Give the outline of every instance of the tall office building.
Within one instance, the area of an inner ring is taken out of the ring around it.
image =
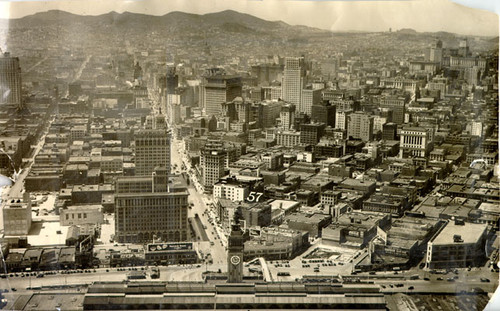
[[[268,84],[276,80],[280,81],[282,76],[283,70],[283,65],[277,64],[261,64],[257,65],[251,66],[251,73],[252,77],[256,77],[259,84]]]
[[[280,116],[281,110],[284,103],[283,101],[266,100],[261,102],[252,104],[251,106],[250,113],[253,121],[256,121],[256,126],[260,128],[270,128],[275,126],[277,120]]]
[[[437,62],[441,63],[443,59],[443,53],[442,42],[441,40],[437,40],[429,49],[426,53],[426,60],[433,62]]]
[[[302,112],[307,114],[310,115],[312,114],[312,108],[313,106],[321,103],[321,99],[322,95],[321,96],[322,89],[313,89],[313,88],[308,86],[308,87],[303,89],[302,91],[301,98],[301,103],[299,107],[299,112]]]
[[[337,110],[335,114],[335,127],[340,129],[345,130],[348,128],[348,124],[349,116],[352,112],[352,110]]]
[[[232,102],[226,102],[221,104],[221,116],[228,118],[229,122],[234,123],[245,124],[249,123],[251,119],[250,117],[251,115],[250,110],[251,106],[250,102],[245,100],[240,97],[236,97]]]
[[[297,105],[299,107],[298,111],[302,111],[299,105],[301,104],[302,91],[305,85],[306,81],[305,77],[306,73],[304,61],[304,57],[286,57],[285,60],[285,67],[283,72],[282,93],[283,100],[290,103]]]
[[[400,138],[400,158],[417,157],[427,157],[432,148],[432,142],[433,128],[415,127],[408,126],[401,129]]]
[[[466,127],[466,130],[468,130],[472,136],[476,136],[481,137],[483,136],[483,123],[479,121],[469,121]]]
[[[22,89],[21,76],[21,70],[18,57],[11,57],[9,52],[4,52],[0,57],[0,95],[1,93],[0,102],[3,103],[14,104],[21,108],[22,106],[21,87]]]
[[[335,127],[336,111],[336,106],[332,104],[328,101],[324,101],[319,103],[312,106],[311,113],[311,121],[315,122],[324,123],[328,126]]]
[[[226,151],[223,149],[222,145],[217,142],[209,142],[201,149],[200,164],[202,172],[202,182],[205,192],[212,193],[214,184],[218,182],[220,178],[224,176],[225,174],[227,155]]]
[[[142,68],[139,63],[140,62],[136,62],[135,66],[134,67],[133,79],[140,85],[142,85],[143,76],[143,72]]]
[[[390,122],[383,124],[382,137],[383,140],[394,140],[396,139],[397,129],[397,124]]]
[[[388,108],[392,110],[392,122],[400,125],[405,123],[405,117],[406,109],[411,99],[408,93],[402,95],[395,94],[384,96],[386,97],[381,98],[380,103],[380,108]]]
[[[308,124],[301,124],[300,131],[300,143],[303,144],[316,145],[324,134],[324,132],[326,125],[323,123],[312,123]]]
[[[250,121],[250,102],[249,102],[245,100],[240,97],[236,97],[233,101],[235,104],[235,110],[238,122],[245,123],[251,122]]]
[[[178,82],[179,78],[176,72],[176,68],[174,64],[173,63],[169,63],[168,65],[167,63],[166,83],[166,90],[167,94],[174,94],[175,90],[178,86]]]
[[[155,116],[148,116],[143,129],[138,130],[134,135],[135,139],[135,167],[136,175],[140,176],[147,175],[151,175],[155,167],[160,166],[165,167],[170,174],[171,151],[170,148],[170,132],[167,128],[164,115],[157,115]]]
[[[355,139],[360,139],[364,141],[371,141],[373,138],[373,126],[374,118],[368,114],[361,112],[356,112],[349,115],[349,120],[347,128],[347,133],[348,137],[351,137]]]
[[[205,111],[205,115],[209,116],[221,114],[221,103],[230,102],[236,98],[242,96],[242,84],[241,77],[235,76],[225,75],[221,69],[216,68],[208,70],[203,79],[201,86],[200,102]]]
[[[469,48],[468,43],[466,37],[459,42],[459,52],[458,50],[459,56],[463,57],[467,57],[470,55],[469,50]]]
[[[280,85],[270,85],[272,86],[262,87],[261,90],[261,98],[264,100],[278,100],[282,99],[282,86]]]
[[[427,89],[432,91],[437,90],[439,90],[440,98],[440,99],[444,99],[446,94],[447,94],[448,86],[449,83],[448,78],[441,76],[443,75],[433,77],[431,81],[428,82],[426,87]]]
[[[10,198],[3,203],[4,205],[2,210],[3,216],[4,234],[7,236],[14,236],[27,235],[30,230],[32,222],[32,208],[31,203],[30,196],[28,192],[24,192],[22,198]]]
[[[178,82],[179,78],[176,72],[176,67],[172,62],[167,65],[167,70],[165,80],[165,104],[162,108],[161,113],[165,113],[171,125],[172,124],[177,122],[176,117],[177,115],[177,120],[180,116],[180,96],[177,94]],[[178,114],[175,113],[179,110]]]
[[[281,128],[285,130],[289,130],[294,126],[295,118],[295,105],[291,104],[284,104],[281,108],[280,114]]]
[[[181,178],[169,178],[167,167],[157,167],[151,176],[117,177],[115,188],[115,238],[118,242],[135,243],[141,243],[150,242],[158,239],[169,242],[186,241],[188,237],[188,192],[186,186]]]

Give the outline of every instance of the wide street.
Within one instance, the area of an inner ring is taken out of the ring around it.
[[[459,273],[457,280],[453,281],[446,280],[454,274],[447,276],[434,275],[428,280],[421,279],[411,280],[406,277],[392,275],[388,273],[378,273],[380,274],[359,276],[359,281],[370,281],[380,285],[382,293],[424,293],[428,292],[453,293],[470,292],[478,288],[488,292],[493,292],[498,285],[498,280],[493,279],[488,282],[482,282],[479,277]],[[41,278],[34,276],[24,276],[20,273],[0,280],[0,287],[2,291],[8,290],[7,296],[14,294],[13,289],[17,295],[27,291],[40,290],[46,290],[56,286],[83,286],[102,281],[112,281],[119,282],[126,281],[130,268],[100,268],[88,270],[84,272],[80,270],[72,270],[72,273],[65,273],[47,274]],[[152,281],[203,281],[202,272],[211,271],[215,272],[219,270],[225,272],[226,264],[216,264],[212,265],[198,264],[196,265],[176,265],[160,267],[160,278]],[[141,280],[137,282],[151,281],[148,267],[136,267],[140,272],[143,268],[148,278]],[[342,279],[347,283],[356,283],[358,278],[353,276],[348,280],[345,274]],[[276,278],[275,281],[297,282],[286,278]],[[336,275],[325,273],[319,275]],[[437,280],[440,276],[444,280]]]
[[[35,145],[32,146],[33,150],[29,159],[29,161],[17,177],[15,182],[12,186],[5,188],[0,189],[1,201],[6,200],[10,198],[18,198],[22,197],[22,194],[25,189],[24,186],[24,180],[28,175],[35,160],[35,158],[43,147],[45,142],[45,138],[48,133],[48,129],[50,125],[54,120],[52,117],[51,119],[45,130],[44,130],[42,135]],[[2,232],[3,230],[3,211],[0,215],[0,226]],[[2,210],[4,205],[2,203]]]
[[[217,225],[213,215],[207,205],[210,199],[207,195],[203,194],[202,187],[193,173],[192,173],[190,164],[184,151],[183,141],[172,139],[171,156],[171,165],[175,167],[174,174],[176,171],[181,173],[184,172],[189,176],[190,182],[188,189],[189,194],[188,201],[194,204],[189,211],[187,216],[194,218],[198,215],[206,229],[204,229],[209,239],[211,256],[214,264],[225,264],[227,259],[225,247],[226,243],[226,239],[221,232],[220,228],[217,228]],[[185,169],[181,169],[183,165],[185,165]]]

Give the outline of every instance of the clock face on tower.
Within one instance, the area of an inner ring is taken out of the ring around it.
[[[233,255],[230,259],[230,260],[233,265],[237,265],[239,264],[241,260],[239,256]]]

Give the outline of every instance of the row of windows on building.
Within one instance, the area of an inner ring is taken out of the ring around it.
[[[76,216],[77,214],[77,219],[82,219],[82,215],[84,220],[85,219],[87,218],[87,213],[77,213]],[[71,215],[71,219],[75,219],[75,214],[67,214],[65,216],[66,221],[67,220],[69,220],[70,215]]]

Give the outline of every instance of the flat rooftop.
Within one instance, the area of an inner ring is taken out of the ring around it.
[[[499,215],[500,213],[500,211],[498,207],[498,204],[493,203],[483,202],[478,209],[486,213],[489,213]]]
[[[272,210],[278,209],[287,210],[298,205],[300,205],[301,204],[295,201],[283,200],[275,200],[271,202],[271,206]]]
[[[28,242],[31,246],[48,246],[65,245],[67,233],[69,227],[60,225],[59,221],[44,222],[40,222],[34,221],[29,232],[29,235],[27,236]],[[60,232],[60,234],[57,233]]]
[[[486,230],[488,224],[482,224],[464,223],[464,225],[456,225],[450,221],[445,227],[438,235],[433,242],[434,245],[458,244],[474,244],[479,240]],[[463,242],[454,243],[454,235],[460,235],[463,241]]]
[[[83,310],[84,294],[70,293],[64,293],[58,292],[57,294],[51,293],[36,293],[30,296],[24,295],[23,299],[17,299],[12,309],[19,310],[59,310],[63,309],[72,310]]]

